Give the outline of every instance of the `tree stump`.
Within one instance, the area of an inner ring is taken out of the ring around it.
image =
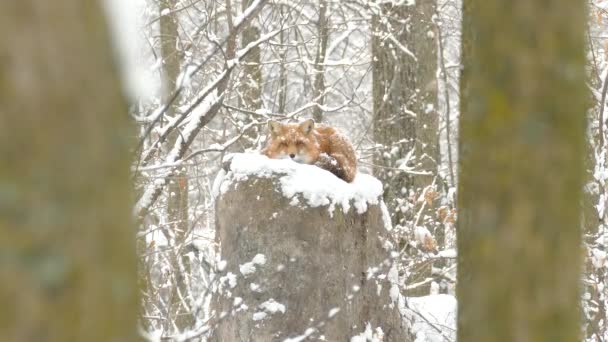
[[[387,226],[383,220],[388,216],[381,199],[382,184],[371,176],[359,174],[353,183],[348,184],[328,172],[314,166],[297,164],[289,160],[273,160],[258,155],[236,154],[231,161],[230,169],[222,180],[216,183],[219,192],[216,203],[216,235],[221,245],[221,277],[211,306],[212,312],[217,321],[211,341],[299,341],[306,340],[350,341],[353,336],[376,338],[380,341],[407,341],[407,330],[398,308],[397,269],[393,267],[390,255],[391,245],[387,238]]]

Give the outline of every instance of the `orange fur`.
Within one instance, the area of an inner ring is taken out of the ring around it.
[[[349,140],[336,129],[332,127],[323,125],[315,125],[314,120],[307,120],[303,122],[294,124],[283,124],[270,120],[268,124],[270,133],[268,143],[262,153],[271,158],[277,159],[284,158],[290,158],[297,162],[316,165],[326,169],[345,181],[350,182],[354,180],[357,170],[357,158],[353,147]]]

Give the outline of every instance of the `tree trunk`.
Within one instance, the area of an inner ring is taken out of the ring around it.
[[[192,324],[193,318],[188,307],[183,302],[180,297],[188,299],[188,287],[185,279],[189,270],[189,259],[183,255],[183,246],[187,239],[190,232],[188,216],[188,177],[185,170],[180,170],[169,181],[167,196],[167,221],[170,226],[165,228],[167,238],[172,244],[174,252],[170,259],[175,282],[172,286],[169,297],[166,301],[169,311],[164,326],[164,331],[171,332],[174,325],[181,331]],[[178,20],[176,9],[176,0],[160,0],[160,8],[161,16],[159,21],[160,35],[160,41],[162,64],[161,87],[163,104],[169,102],[177,87],[181,85],[176,84],[180,74],[181,64],[180,52],[177,47],[179,43]],[[168,138],[166,151],[168,154],[175,144],[180,133],[177,129]],[[176,99],[166,112],[167,116],[172,117],[177,114],[176,111],[178,104]],[[165,10],[170,11],[162,15]]]
[[[246,110],[255,112],[263,106],[262,96],[263,84],[263,80],[261,62],[261,48],[256,45],[242,61],[243,68],[240,75],[240,79],[237,90],[239,94],[239,107]],[[260,38],[260,29],[256,26],[255,19],[244,27],[241,36],[241,48],[245,48],[246,46]],[[259,134],[257,127],[254,127],[250,132],[243,135],[239,142],[239,150],[243,151],[254,147]],[[240,113],[238,117],[244,126],[252,122],[254,119],[251,114],[244,113]],[[242,0],[241,5],[242,12],[245,12],[252,2],[252,0]]]
[[[279,70],[279,88],[276,93],[278,98],[278,108],[277,112],[282,114],[286,112],[287,99],[288,89],[288,85],[287,81],[288,77],[287,65],[287,48],[281,48],[278,53],[280,61]],[[289,35],[282,31],[279,34],[279,41],[281,46],[287,42]],[[284,6],[280,6],[280,18],[284,18],[285,14],[285,10]]]
[[[261,54],[261,50],[259,46],[255,46],[242,61],[243,69],[238,90],[240,94],[239,99],[239,105],[246,110],[254,111],[262,107],[262,85]],[[260,29],[253,23],[248,23],[243,29],[241,36],[241,48],[245,48],[246,46],[260,38]],[[252,0],[242,0],[241,12],[245,12],[251,4]]]
[[[417,114],[416,122],[415,157],[414,170],[422,172],[413,177],[413,182],[417,203],[420,209],[416,210],[413,226],[421,226],[429,230],[443,247],[444,241],[444,226],[435,218],[437,206],[436,198],[439,186],[438,175],[438,164],[440,160],[439,147],[439,123],[437,107],[438,88],[437,83],[437,59],[438,50],[436,27],[432,17],[436,14],[436,2],[432,0],[422,0],[409,7],[411,28],[407,46],[412,50],[418,60],[410,76],[414,80],[410,81],[415,94],[407,104],[408,108],[412,108]],[[442,260],[433,262],[423,261],[423,264],[414,267],[416,271],[411,274],[406,283],[418,283],[432,276],[432,267],[445,264]],[[430,284],[419,286],[405,293],[410,296],[417,296],[428,295],[430,291]]]
[[[460,153],[458,245],[458,338],[462,341],[580,341],[579,290],[581,261],[580,204],[583,173],[585,135],[586,87],[584,34],[586,17],[584,0],[569,0],[542,2],[519,0],[502,1],[464,0],[462,97]]]
[[[336,207],[331,217],[327,206],[311,208],[301,203],[306,199],[296,193],[301,204],[294,206],[294,200],[283,196],[277,189],[288,177],[281,179],[281,175],[274,175],[269,178],[250,177],[237,182],[233,177],[231,184],[217,199],[217,237],[221,243],[221,258],[227,262],[226,275],[220,285],[222,295],[214,299],[212,309],[220,319],[212,341],[278,341],[305,335],[314,341],[322,335],[329,341],[347,341],[364,331],[368,322],[373,329],[381,328],[386,341],[408,341],[406,330],[398,310],[389,293],[396,298],[398,293],[397,285],[388,281],[386,274],[392,263],[385,245],[386,232],[379,204],[369,204],[366,212],[359,214],[352,208],[346,213]],[[247,273],[247,263],[255,265],[255,272]],[[267,303],[278,303],[273,311]],[[258,254],[262,254],[265,262],[260,262]],[[236,276],[230,285],[230,273]]]
[[[162,94],[161,93],[163,103],[167,103],[170,100],[178,85],[176,83],[180,73],[180,55],[177,49],[178,39],[178,20],[175,12],[175,0],[162,0],[160,4],[160,11],[169,10],[170,12],[160,17],[160,24],[162,71],[161,82]],[[170,182],[168,188],[167,213],[176,242],[183,242],[189,229],[188,220],[188,179],[184,172],[179,172]],[[179,132],[174,132],[169,137],[167,145],[169,151],[176,142]],[[167,110],[166,114],[170,117],[176,115],[177,102],[174,102]]]
[[[415,5],[394,6],[389,4],[382,6],[381,17],[375,15],[372,19],[372,27],[374,34],[372,44],[373,60],[372,65],[373,71],[374,141],[383,146],[376,154],[374,162],[377,166],[373,173],[385,183],[385,198],[395,225],[405,225],[405,217],[398,199],[407,198],[407,193],[413,186],[413,178],[399,171],[389,169],[398,167],[411,150],[415,149],[420,158],[415,165],[407,165],[425,171],[436,172],[436,164],[438,153],[437,133],[438,125],[436,108],[437,94],[436,72],[437,66],[437,46],[432,17],[435,12],[435,1],[417,1]],[[426,186],[432,182],[433,176],[428,177],[422,176],[417,185]],[[420,135],[419,143],[415,140]],[[388,24],[381,21],[386,19]],[[411,24],[405,26],[406,21]]]
[[[0,73],[0,147],[3,163],[0,173],[0,249],[2,253],[0,272],[0,341],[136,341],[137,298],[135,242],[131,214],[132,201],[129,169],[133,132],[115,68],[102,8],[95,2],[84,3],[78,0],[46,1],[47,0],[0,1],[0,32],[3,49]]]
[[[437,227],[434,224],[434,201],[429,201],[420,212],[419,219],[415,220],[411,212],[419,212],[407,208],[406,202],[411,201],[410,196],[417,199],[426,191],[429,195],[435,191],[432,186],[437,175],[437,163],[439,159],[438,134],[437,90],[437,41],[433,16],[436,12],[436,2],[432,0],[423,0],[411,5],[396,6],[389,4],[383,5],[380,17],[376,16],[371,20],[374,36],[372,44],[374,56],[373,61],[374,141],[381,146],[376,152],[374,159],[374,174],[382,180],[385,185],[384,199],[389,209],[394,224],[400,229],[409,226],[424,226],[433,233]],[[407,282],[419,282],[431,276],[431,263],[419,268],[423,272],[415,272]],[[420,286],[408,295],[419,295],[428,294],[429,286]],[[420,173],[413,176],[397,170],[401,165],[413,169]],[[402,165],[408,155],[414,156],[406,165]]]
[[[403,204],[403,198],[408,198],[408,192],[412,186],[412,179],[409,175],[394,169],[415,146],[415,117],[404,111],[407,105],[402,102],[410,97],[412,88],[408,83],[407,66],[415,63],[411,56],[407,55],[401,51],[394,51],[394,42],[390,45],[384,38],[387,34],[387,25],[381,25],[380,16],[374,15],[372,19],[372,55],[373,131],[374,142],[378,145],[374,155],[374,175],[384,183],[384,199],[391,215],[392,222],[397,230],[405,227],[406,221],[405,213],[406,208]],[[396,9],[381,11],[391,23],[394,30],[403,31],[404,27],[396,20],[393,22],[388,18],[400,16]],[[394,35],[404,41],[405,31]]]
[[[317,122],[323,122],[323,111],[322,107],[325,103],[324,99],[325,87],[325,62],[329,37],[329,19],[327,15],[329,5],[326,0],[319,0],[319,4],[318,11],[319,13],[317,27],[317,48],[315,60],[314,73],[313,99],[318,105],[313,108],[313,119]]]

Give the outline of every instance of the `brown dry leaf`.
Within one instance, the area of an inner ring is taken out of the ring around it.
[[[428,252],[437,252],[436,243],[435,239],[430,235],[426,235],[423,240],[422,246],[421,246],[423,251]]]
[[[424,201],[427,205],[432,205],[434,199],[438,197],[440,195],[439,194],[435,189],[434,185],[429,185],[422,190],[421,194],[418,198],[417,202],[420,203]]]
[[[445,206],[442,206],[436,210],[436,214],[439,219],[441,222],[445,222],[445,220],[449,212],[449,208]]]
[[[457,213],[456,209],[451,209],[446,217],[444,221],[444,223],[455,224],[456,222],[457,217]]]
[[[454,224],[456,221],[457,216],[456,215],[456,209],[450,209],[450,208],[446,206],[441,206],[443,207],[438,208],[436,212],[437,216],[442,223],[447,224]]]

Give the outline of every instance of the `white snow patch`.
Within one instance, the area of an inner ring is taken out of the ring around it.
[[[257,321],[265,319],[267,317],[267,313],[263,312],[255,312],[252,317],[254,321]]]
[[[328,314],[328,318],[332,318],[333,317],[338,313],[339,313],[341,309],[339,307],[335,307],[331,309]]]
[[[427,239],[433,239],[432,235],[429,230],[425,227],[421,226],[416,226],[414,230],[414,235],[416,242],[420,245],[424,246],[425,243]]]
[[[233,302],[233,306],[235,306],[236,307],[241,305],[243,301],[244,300],[240,297],[235,297]]]
[[[239,266],[240,273],[246,276],[253,274],[256,270],[255,264],[256,265],[263,265],[266,263],[266,259],[265,255],[261,254],[257,254],[252,260],[251,262],[248,262]]]
[[[414,342],[444,342],[446,339],[451,341],[456,339],[456,322],[457,302],[454,296],[443,294],[439,294],[420,297],[412,297],[407,299],[410,311],[415,311],[417,314],[410,313],[413,319],[412,332],[416,338]],[[419,316],[425,317],[426,321]],[[441,333],[436,330],[439,329]]]
[[[296,207],[300,204],[299,200],[297,196],[295,196],[291,199],[290,204],[290,205]]]
[[[252,263],[259,265],[264,265],[266,262],[266,258],[264,254],[256,254],[252,260]]]
[[[253,274],[256,270],[256,269],[253,263],[252,262],[248,262],[239,266],[240,273],[246,276]]]
[[[455,258],[457,257],[457,253],[456,249],[448,249],[440,251],[437,255],[437,257],[450,258]]]
[[[270,298],[270,299],[266,301],[259,305],[259,308],[262,309],[268,313],[273,314],[278,312],[285,313],[286,310],[285,305],[282,304],[277,302],[272,298]]]
[[[389,292],[390,298],[391,298],[391,302],[390,306],[392,309],[395,302],[398,305],[400,293],[399,288],[399,277],[397,267],[398,266],[394,263],[389,270],[388,275],[388,279],[391,285]]]
[[[374,331],[369,323],[367,323],[365,331],[358,335],[351,337],[350,342],[384,342],[384,334],[381,328],[377,327]]]
[[[309,337],[315,332],[318,330],[314,328],[308,328],[303,335],[298,336],[290,338],[283,340],[283,342],[300,342],[305,340]],[[321,339],[319,340],[325,340],[323,339],[325,338]]]
[[[351,205],[355,207],[356,211],[360,214],[365,212],[369,204],[375,205],[379,204],[382,193],[382,185],[380,181],[370,175],[358,174],[352,183],[346,183],[331,173],[314,165],[300,164],[288,159],[270,159],[262,155],[241,153],[232,155],[231,170],[226,176],[220,190],[223,194],[227,190],[230,183],[246,180],[249,176],[253,176],[266,178],[278,176],[282,194],[287,198],[291,199],[292,204],[299,203],[298,197],[303,198],[310,207],[328,206],[329,214],[333,214],[336,205],[340,205],[345,212],[349,211]]]
[[[222,271],[224,271],[227,265],[227,261],[225,260],[220,260],[217,264],[217,270],[221,272]]]
[[[591,257],[592,265],[597,269],[604,267],[608,267],[608,259],[607,254],[606,252],[596,248],[591,249]]]
[[[236,275],[231,272],[228,272],[226,276],[229,284],[230,288],[232,288],[236,287],[237,284]]]
[[[435,295],[440,294],[440,286],[437,282],[433,281],[432,281],[430,285],[430,289],[429,293],[432,295]]]
[[[384,201],[380,201],[380,205],[384,227],[386,231],[392,231],[393,227],[392,222],[389,211]]]

